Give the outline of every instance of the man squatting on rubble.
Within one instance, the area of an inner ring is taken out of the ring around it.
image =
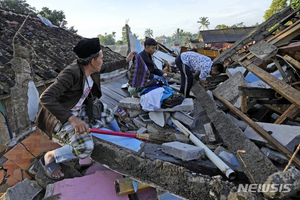
[[[60,137],[64,142],[69,144],[55,150],[49,151],[39,160],[47,176],[53,179],[59,179],[65,176],[58,163],[61,163],[71,159],[78,158],[82,159],[90,155],[95,145],[89,132],[89,126],[96,128],[103,128],[106,124],[112,131],[120,131],[119,126],[115,119],[113,114],[106,104],[103,104],[101,120],[95,120],[91,123],[86,114],[86,99],[90,93],[97,98],[101,98],[100,77],[100,73],[110,72],[118,69],[126,67],[127,63],[134,57],[134,52],[129,53],[126,59],[114,62],[103,64],[103,55],[98,38],[89,39],[85,38],[80,40],[73,50],[78,56],[77,62],[66,67],[58,76],[54,83],[47,88],[40,97],[41,108],[35,120],[37,126],[50,137],[53,133]]]
[[[154,39],[150,38],[147,38],[144,43],[144,50],[138,54],[142,57],[142,58],[148,69],[150,73],[149,79],[159,79],[163,81],[161,82],[167,83],[167,80],[165,79],[167,76],[168,75],[156,67],[153,61],[153,59],[152,57],[156,50],[157,43]]]
[[[222,63],[213,63],[211,59],[208,57],[192,51],[187,51],[189,52],[184,52],[178,55],[175,60],[176,65],[179,69],[181,73],[181,85],[180,90],[179,92],[183,94],[187,99],[189,96],[190,90],[193,84],[193,76],[192,71],[199,71],[200,73],[199,77],[200,79],[200,83],[203,87],[204,86],[206,78],[209,75],[216,76],[223,72],[224,71],[224,67]]]

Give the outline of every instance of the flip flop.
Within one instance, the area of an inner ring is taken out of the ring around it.
[[[52,176],[52,173],[59,169],[61,169],[60,165],[55,162],[55,160],[50,163],[46,165],[45,166],[45,162],[44,157],[41,157],[39,160],[40,163],[44,171],[46,176],[51,179],[56,180],[60,180],[64,178],[65,177],[56,178]]]

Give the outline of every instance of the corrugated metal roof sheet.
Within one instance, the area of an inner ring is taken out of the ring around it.
[[[224,42],[234,42],[236,41],[253,30],[256,27],[245,27],[241,28],[232,28],[222,29],[210,30],[200,31],[200,35],[202,36],[203,40],[205,43]]]

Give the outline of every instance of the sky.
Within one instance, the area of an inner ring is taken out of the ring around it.
[[[153,31],[153,37],[164,35],[171,37],[178,27],[186,32],[197,33],[200,25],[198,22],[200,17],[208,17],[210,24],[208,29],[214,29],[217,25],[224,24],[228,26],[242,22],[247,26],[251,26],[257,23],[261,24],[264,20],[263,16],[266,10],[270,8],[272,0],[253,0],[249,1],[241,0],[149,0],[73,0],[25,0],[28,4],[40,11],[43,7],[47,7],[51,10],[60,10],[64,11],[66,17],[67,27],[73,26],[78,32],[76,33],[83,37],[90,38],[95,37],[100,34],[102,35],[116,32],[116,41],[121,39],[122,28],[127,20],[132,32],[138,35],[138,39],[144,39],[145,30],[149,28]]]

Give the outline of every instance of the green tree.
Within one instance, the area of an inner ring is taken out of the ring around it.
[[[229,27],[227,25],[223,24],[219,25],[218,25],[214,28],[217,29],[227,29]]]
[[[145,30],[144,35],[146,37],[148,37],[152,38],[153,36],[153,30],[152,30],[149,28]]]
[[[105,33],[105,35],[98,35],[100,42],[102,45],[114,45],[115,43],[115,36],[116,32],[113,32],[110,34]]]
[[[278,12],[287,6],[287,0],[272,0],[272,2],[269,9],[265,11],[264,19],[266,20],[268,19],[274,14]]]
[[[236,28],[243,27],[247,27],[242,23],[244,22],[239,22],[241,23],[237,23],[231,26],[231,28]]]
[[[114,44],[119,45],[123,45],[125,43],[121,40],[119,40]]]
[[[208,21],[208,17],[200,17],[199,19],[201,20],[196,22],[201,24],[199,27],[199,31],[201,28],[202,26],[204,31],[204,27],[208,29],[209,29],[208,26],[209,24],[210,26],[210,22]]]
[[[79,31],[75,29],[74,26],[70,26],[72,27],[68,28],[69,31],[75,34]]]
[[[30,6],[26,1],[27,0],[1,0],[0,3],[0,7],[4,8],[5,9],[13,10],[15,12],[25,14],[36,15],[36,10],[35,8]]]
[[[293,8],[295,9],[296,8],[300,6],[300,1],[298,0],[290,0],[290,4],[289,5]]]

